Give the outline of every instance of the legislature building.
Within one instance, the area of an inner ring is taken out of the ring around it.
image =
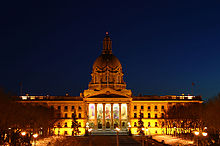
[[[112,52],[112,42],[107,32],[103,42],[103,48],[100,56],[95,61],[92,68],[91,79],[86,90],[78,96],[69,96],[68,94],[64,96],[28,96],[30,95],[20,96],[21,102],[38,104],[48,106],[58,111],[58,116],[55,124],[53,130],[54,135],[72,135],[73,128],[71,128],[73,117],[76,115],[79,126],[80,135],[84,135],[87,127],[94,129],[92,130],[93,134],[111,134],[115,132],[115,128],[119,127],[121,133],[127,133],[129,129],[132,134],[137,134],[138,120],[141,114],[143,116],[142,120],[144,124],[144,127],[148,129],[147,134],[161,134],[165,133],[164,123],[165,113],[169,107],[177,105],[185,105],[191,103],[203,103],[200,97],[188,95],[187,96],[183,95],[179,96],[175,95],[157,96],[148,95],[146,96],[132,96],[132,91],[126,88],[126,84],[123,79],[123,73],[122,66],[119,60]]]

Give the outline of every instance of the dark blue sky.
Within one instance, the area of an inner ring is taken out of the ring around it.
[[[115,3],[108,1],[102,3],[91,1],[87,3],[44,1],[11,1],[7,2],[1,2],[0,16],[0,47],[1,51],[0,58],[0,85],[9,91],[19,93],[19,82],[23,82],[23,91],[35,95],[44,95],[48,93],[51,95],[64,95],[66,91],[75,96],[88,87],[92,65],[96,58],[100,55],[102,47],[102,41],[107,30],[113,41],[113,53],[118,57],[122,64],[128,88],[132,90],[134,95],[143,94],[155,94],[159,95],[191,93],[192,83],[195,82],[195,94],[205,97],[212,97],[216,95],[220,92],[220,7],[219,2],[211,1],[181,1],[156,1],[137,4],[133,1],[124,3]]]

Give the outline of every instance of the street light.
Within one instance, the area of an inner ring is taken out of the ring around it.
[[[142,142],[142,146],[144,146],[144,131],[145,129],[146,128],[142,127],[142,132],[141,133],[142,135],[141,136]]]
[[[208,134],[207,132],[202,132],[202,134],[205,138]]]
[[[24,136],[26,135],[26,132],[21,132],[21,135]]]
[[[119,135],[120,128],[116,127],[117,135],[117,146],[119,146],[119,138],[118,133]]]
[[[36,146],[36,139],[38,136],[38,134],[35,134],[33,135],[34,139],[34,145]]]
[[[91,128],[88,129],[89,135],[89,146],[92,146],[91,140],[91,136],[90,138],[91,134],[91,133],[93,129]]]
[[[197,137],[199,135],[199,131],[195,131],[194,133]]]

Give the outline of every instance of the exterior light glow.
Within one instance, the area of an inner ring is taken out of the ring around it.
[[[203,137],[204,136],[207,136],[209,134],[205,132],[202,132]]]
[[[92,128],[90,128],[89,127],[88,132],[91,132],[92,130]]]
[[[142,131],[144,131],[144,128],[142,128]]]
[[[118,131],[119,133],[120,129],[121,128],[116,127],[116,131]]]
[[[198,136],[199,135],[199,131],[195,131],[194,134]]]
[[[38,137],[38,134],[34,134],[33,137],[36,138]]]
[[[24,136],[26,135],[26,132],[21,132],[21,135]]]

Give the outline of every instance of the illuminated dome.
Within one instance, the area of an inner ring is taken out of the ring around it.
[[[122,66],[120,62],[117,57],[112,54],[112,42],[107,32],[106,35],[103,41],[103,48],[102,53],[95,61],[93,65],[92,74],[91,73],[92,78],[91,82],[89,84],[89,89],[96,90],[101,90],[105,88],[111,88],[115,90],[121,90],[126,88],[126,85],[124,81],[123,82],[123,77]]]
[[[117,68],[123,69],[122,68],[121,64],[117,57],[112,54],[103,54],[99,56],[96,60],[93,65],[93,70],[95,70],[97,68],[101,70],[102,70],[108,66],[110,69],[111,70],[113,70]]]

